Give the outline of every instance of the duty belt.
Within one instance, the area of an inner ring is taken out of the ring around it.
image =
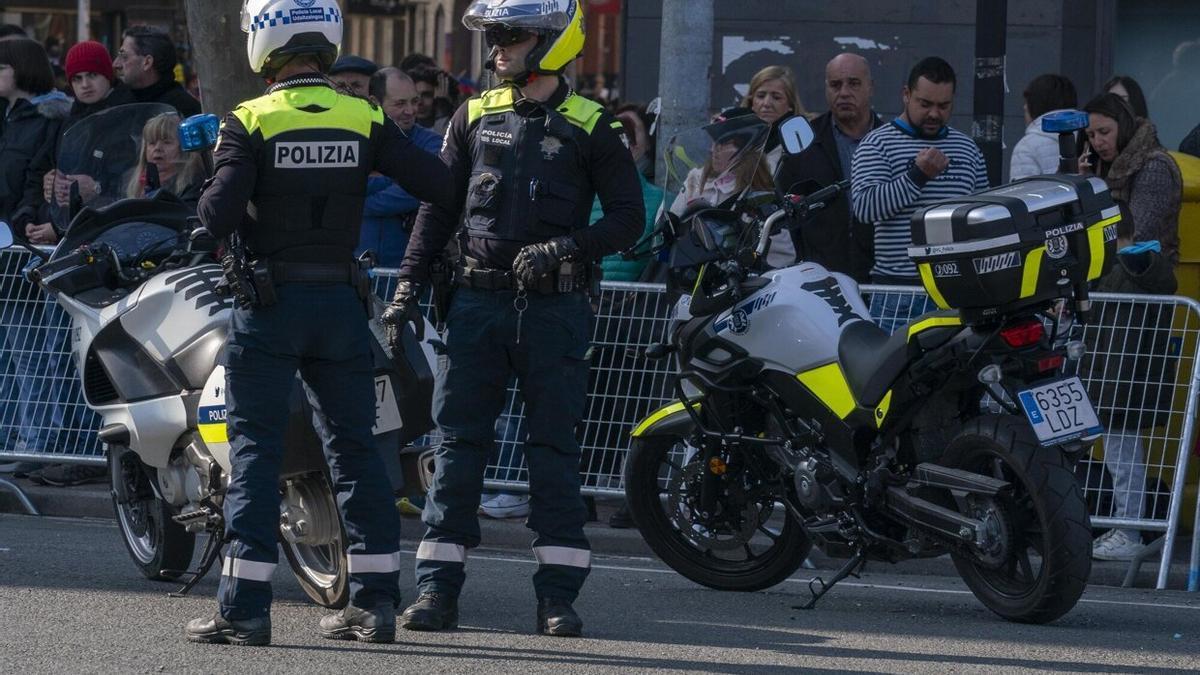
[[[492,291],[507,290],[517,290],[518,286],[515,274],[511,270],[490,269],[475,267],[462,267],[456,276],[458,285],[467,288]],[[560,272],[553,272],[540,278],[533,287],[526,287],[527,291],[543,294],[553,294],[561,292],[588,291],[588,274],[586,265],[580,265],[581,271],[571,276],[570,283],[560,285]]]
[[[344,264],[322,263],[312,263],[271,261],[270,266],[270,273],[274,282],[279,284],[288,283],[300,283],[347,284],[358,286],[361,273],[358,263],[354,262]]]

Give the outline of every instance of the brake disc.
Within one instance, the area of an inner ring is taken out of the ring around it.
[[[718,498],[716,513],[704,513],[698,506],[701,486],[706,468],[703,462],[695,461],[685,465],[683,472],[673,472],[668,492],[669,516],[672,522],[685,537],[699,548],[707,550],[729,550],[739,548],[751,540],[759,525],[759,516],[755,503],[748,501],[738,504],[733,504],[727,491]]]

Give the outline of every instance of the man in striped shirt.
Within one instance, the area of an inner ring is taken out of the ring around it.
[[[962,196],[988,187],[985,159],[973,140],[965,134],[947,126],[953,108],[956,80],[953,68],[940,57],[927,57],[914,66],[902,91],[904,112],[890,123],[873,130],[862,139],[853,157],[851,199],[855,217],[874,226],[874,260],[870,280],[876,284],[921,285],[917,270],[906,251],[911,245],[910,219],[921,208],[943,199]],[[899,297],[895,294],[876,294],[872,299],[872,314],[884,329],[892,332],[896,326],[927,310],[926,298]]]

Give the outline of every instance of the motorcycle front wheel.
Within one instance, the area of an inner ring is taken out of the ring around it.
[[[946,447],[943,464],[1002,480],[1013,485],[1012,495],[967,507],[968,515],[982,520],[993,529],[994,551],[952,552],[952,560],[965,583],[985,606],[1007,620],[1026,623],[1048,623],[1072,610],[1083,592],[1091,571],[1091,528],[1086,503],[1069,462],[1057,447],[1041,447],[1026,420],[1010,415],[988,415],[968,422]]]
[[[735,468],[723,476],[712,513],[700,507],[699,486],[704,466],[693,447],[681,436],[634,438],[625,466],[625,491],[630,512],[645,541],[663,562],[690,580],[714,589],[733,591],[758,591],[780,583],[800,567],[811,549],[811,541],[788,511],[778,504],[779,496],[762,489],[751,470]],[[739,466],[731,458],[726,466]]]
[[[345,607],[349,600],[348,569],[345,531],[331,486],[323,473],[310,473],[287,479],[281,486],[282,493],[279,538],[286,557],[301,588],[316,604],[335,609]]]
[[[156,496],[149,482],[148,470],[134,453],[123,447],[111,446],[107,455],[111,493],[115,512],[124,545],[135,565],[147,579],[162,581],[175,580],[188,570],[194,550],[195,536],[173,520],[171,508]]]

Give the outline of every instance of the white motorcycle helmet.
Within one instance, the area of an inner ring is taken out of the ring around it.
[[[461,22],[470,30],[483,32],[490,48],[505,41],[515,30],[536,34],[539,41],[526,57],[525,72],[549,75],[562,73],[569,63],[581,54],[585,44],[584,13],[580,0],[475,0],[466,11]]]
[[[323,71],[327,71],[337,57],[343,36],[343,20],[341,10],[336,0],[244,0],[241,12],[241,28],[247,35],[247,53],[249,65],[255,74],[270,77],[289,60],[299,55],[313,55],[318,57]]]

